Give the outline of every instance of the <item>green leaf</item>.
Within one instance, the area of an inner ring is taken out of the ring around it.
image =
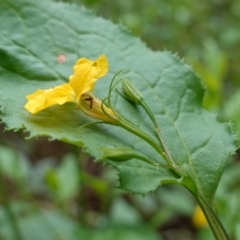
[[[80,237],[76,237],[77,233],[79,229],[77,223],[68,216],[60,212],[55,210],[41,211],[32,205],[28,203],[22,202],[15,202],[11,203],[11,207],[16,219],[16,223],[21,233],[22,239],[26,240],[37,239],[35,240],[56,239],[66,239],[70,240],[81,239],[86,239],[83,235]],[[0,208],[0,220],[1,226],[0,233],[1,239],[8,240],[14,239],[14,232],[11,228],[11,223],[3,208]]]
[[[53,193],[57,200],[61,202],[65,202],[76,196],[80,189],[80,178],[78,168],[77,160],[74,155],[70,154],[69,154],[65,156],[64,157],[60,166],[56,169],[50,169],[46,172],[45,176],[45,180],[52,190]]]
[[[121,199],[115,199],[115,201],[113,201],[110,211],[110,215],[111,223],[113,224],[125,226],[135,226],[141,222],[141,217],[138,211],[132,206],[125,201]]]
[[[15,183],[20,185],[25,186],[28,180],[30,167],[28,161],[22,156],[17,152],[14,149],[3,146],[0,145],[0,176],[2,175],[9,178],[9,179],[14,180]]]
[[[40,240],[47,239],[56,239],[60,238],[65,239],[76,239],[76,235],[77,225],[73,220],[65,216],[60,212],[54,211],[45,212],[43,211],[44,212],[40,212],[37,214],[33,214],[30,216],[26,218],[19,221],[19,225],[25,240],[36,239]]]
[[[9,130],[15,130],[23,128],[30,133],[30,137],[42,135],[81,146],[88,152],[97,159],[101,158],[101,147],[132,147],[146,157],[159,163],[165,163],[156,151],[140,138],[118,127],[103,124],[92,127],[78,128],[91,120],[86,117],[70,103],[62,106],[54,106],[35,115],[31,115],[23,108],[26,102],[25,96],[40,88],[44,89],[58,85],[66,81],[76,60],[80,57],[95,59],[103,53],[107,56],[110,66],[109,74],[96,83],[95,94],[101,99],[106,98],[110,81],[115,73],[120,70],[126,70],[125,76],[136,86],[155,115],[166,143],[174,160],[184,174],[181,179],[171,171],[145,163],[135,159],[122,163],[111,163],[118,169],[122,188],[132,192],[144,193],[155,190],[159,185],[170,182],[178,182],[183,184],[193,192],[200,195],[208,201],[212,201],[221,176],[228,157],[235,149],[235,137],[231,133],[230,125],[218,123],[215,115],[202,109],[202,100],[204,92],[201,82],[189,66],[185,65],[178,57],[168,52],[154,52],[149,49],[139,40],[135,38],[125,29],[99,17],[94,16],[83,8],[73,5],[44,0],[40,1],[20,0],[21,1],[5,0],[0,2],[0,90],[1,118]],[[136,126],[152,137],[157,141],[152,123],[146,114],[140,109],[117,94],[114,94],[113,104],[117,110]],[[65,62],[59,61],[61,57]]]
[[[240,110],[239,112],[240,104],[240,91],[239,89],[233,93],[225,103],[223,109],[222,113],[221,114],[224,119],[229,119],[234,123],[234,127],[237,133],[239,138],[240,128]]]
[[[140,224],[133,226],[123,226],[119,224],[109,225],[101,229],[93,229],[87,228],[78,224],[71,218],[67,214],[63,214],[61,211],[52,209],[47,211],[43,211],[28,203],[22,202],[11,203],[11,207],[16,219],[21,235],[24,240],[44,240],[48,239],[77,240],[83,240],[87,239],[96,240],[111,240],[117,237],[118,240],[142,240],[147,239],[151,240],[162,239],[154,230]],[[0,225],[1,223],[0,233],[1,239],[8,240],[14,239],[14,234],[11,228],[11,224],[5,211],[1,206],[0,208]]]

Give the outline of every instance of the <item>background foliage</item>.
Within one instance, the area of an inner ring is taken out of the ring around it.
[[[0,236],[4,239],[14,239],[11,222],[17,222],[24,234],[25,239],[32,239],[37,236],[41,239],[54,239],[58,236],[64,239],[76,239],[79,235],[83,239],[113,239],[116,235],[123,239],[161,239],[173,239],[177,235],[181,239],[212,239],[207,228],[200,229],[192,224],[191,220],[195,203],[190,195],[185,189],[174,186],[163,187],[157,190],[154,195],[150,194],[144,197],[138,196],[129,196],[129,194],[115,188],[118,184],[116,174],[114,170],[96,163],[85,154],[75,147],[58,142],[48,142],[44,139],[24,141],[25,133],[1,132],[0,145],[1,193],[6,198],[1,198],[0,219]],[[204,102],[205,107],[220,114],[221,120],[232,119],[235,123],[236,128],[240,128],[240,118],[239,114],[240,94],[237,90],[239,86],[239,46],[240,35],[238,28],[240,5],[239,1],[216,0],[196,2],[182,1],[162,1],[152,0],[151,4],[145,0],[140,2],[132,1],[103,1],[97,0],[79,1],[75,0],[75,4],[83,4],[97,14],[111,19],[115,22],[121,22],[132,30],[133,34],[140,37],[152,48],[156,50],[168,49],[184,57],[189,64],[193,65],[208,87]],[[240,218],[238,214],[239,204],[239,170],[238,155],[236,155],[227,168],[217,193],[216,207],[226,227],[236,239],[240,238]],[[11,216],[4,206],[8,206],[14,209],[15,216]],[[95,229],[94,232],[88,229]]]

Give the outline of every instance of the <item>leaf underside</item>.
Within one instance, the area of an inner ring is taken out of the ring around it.
[[[9,130],[15,130],[24,129],[29,132],[30,137],[45,136],[80,146],[97,159],[101,159],[101,147],[131,147],[137,150],[150,159],[164,164],[163,159],[147,144],[139,138],[118,127],[104,124],[80,128],[83,124],[92,121],[81,113],[74,104],[70,103],[60,106],[55,106],[33,115],[27,112],[23,107],[26,102],[25,96],[38,89],[46,89],[67,82],[72,72],[72,67],[79,57],[94,59],[105,53],[109,61],[109,73],[96,84],[94,91],[96,96],[103,99],[107,96],[109,84],[114,74],[120,70],[124,70],[124,74],[139,90],[157,119],[166,143],[174,160],[186,175],[193,179],[200,194],[208,200],[212,201],[228,157],[235,149],[235,136],[231,134],[230,124],[224,123],[218,123],[214,114],[208,112],[202,108],[202,101],[204,90],[200,80],[189,66],[185,64],[176,56],[166,51],[160,52],[154,52],[138,39],[133,37],[125,28],[102,18],[93,16],[89,11],[79,6],[45,0],[41,1],[19,0],[1,0],[0,5],[0,100],[1,110],[0,117]],[[154,191],[160,184],[179,181],[171,171],[150,165],[137,159],[133,159],[127,162],[115,164],[110,161],[119,171],[121,188],[131,191],[144,194],[149,191]],[[140,108],[125,100],[118,94],[114,92],[112,101],[115,108],[131,122],[156,139],[153,126],[148,117]]]

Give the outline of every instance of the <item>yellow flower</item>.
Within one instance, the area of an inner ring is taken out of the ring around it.
[[[67,102],[75,102],[82,111],[87,115],[93,118],[99,119],[111,123],[115,123],[116,116],[112,110],[102,103],[102,101],[95,97],[92,93],[93,88],[95,83],[98,79],[106,74],[108,70],[108,64],[107,59],[105,55],[101,55],[98,59],[94,61],[84,58],[79,59],[76,63],[73,68],[74,74],[69,77],[69,82],[61,85],[54,88],[43,90],[40,89],[31,94],[25,97],[29,100],[25,106],[28,111],[34,114],[55,104],[61,105]],[[107,114],[102,111],[102,104],[104,109]]]
[[[25,107],[28,111],[34,114],[40,111],[53,105],[57,104],[61,105],[67,102],[76,102],[78,105],[82,94],[92,90],[94,86],[94,84],[98,79],[106,74],[108,70],[108,64],[107,59],[105,55],[101,55],[98,59],[94,61],[84,58],[79,59],[73,68],[74,74],[69,77],[69,83],[63,84],[54,88],[43,90],[39,90],[27,96],[28,101]]]
[[[197,228],[202,228],[208,226],[207,220],[206,219],[200,207],[198,206],[196,206],[194,210],[192,221],[194,226]]]

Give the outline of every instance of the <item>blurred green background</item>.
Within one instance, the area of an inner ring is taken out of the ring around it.
[[[54,239],[63,240],[87,239],[98,240],[142,240],[171,239],[188,240],[196,239],[200,240],[213,239],[208,228],[194,225],[192,219],[196,203],[188,191],[181,187],[172,185],[159,188],[155,193],[150,193],[146,196],[132,195],[117,188],[118,184],[118,178],[115,170],[96,162],[86,154],[76,147],[55,141],[49,141],[43,138],[24,141],[27,134],[23,132],[4,132],[4,125],[0,124],[0,239],[7,240],[50,240]],[[149,48],[157,51],[167,50],[176,53],[195,69],[202,79],[207,89],[203,104],[206,109],[219,113],[219,121],[232,120],[236,131],[240,132],[240,70],[239,66],[240,58],[240,0],[208,0],[196,1],[184,0],[180,1],[174,0],[169,1],[157,0],[128,1],[86,0],[70,0],[65,2],[83,5],[98,15],[123,25],[132,31],[133,35],[141,38]],[[230,160],[220,184],[216,198],[216,208],[220,217],[233,239],[240,239],[240,194],[239,190],[240,182],[240,168],[239,155],[237,152]]]

